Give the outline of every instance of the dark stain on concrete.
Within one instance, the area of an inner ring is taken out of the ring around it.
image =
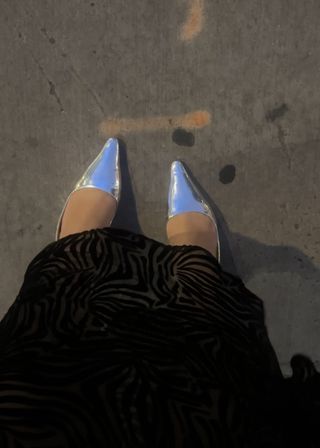
[[[53,44],[56,42],[54,38],[48,35],[47,31],[45,27],[43,27],[42,26],[41,31],[50,43]]]
[[[173,142],[180,146],[186,146],[190,147],[194,146],[195,142],[195,137],[193,133],[189,132],[182,128],[177,128],[172,134],[172,138]]]
[[[232,182],[235,178],[236,172],[236,168],[235,166],[230,164],[225,166],[220,170],[219,177],[220,182],[224,184],[228,184]]]
[[[287,105],[288,104],[283,103],[282,105],[267,112],[266,115],[266,120],[272,122],[273,122],[277,119],[280,118],[285,115],[286,111],[287,113],[289,109]]]
[[[30,136],[25,139],[25,143],[29,146],[33,148],[35,148],[39,146],[39,140],[38,142],[37,138]]]
[[[18,229],[16,233],[18,233],[16,234],[22,237],[24,236],[26,229],[22,227]]]

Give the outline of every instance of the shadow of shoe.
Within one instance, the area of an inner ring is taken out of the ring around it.
[[[126,150],[126,145],[124,141],[118,138],[119,144],[120,159],[121,179],[122,184],[121,191],[121,196],[117,212],[111,226],[113,228],[118,228],[128,230],[137,233],[142,234],[142,229],[141,229],[137,213],[136,203],[133,191],[132,184],[129,171]]]

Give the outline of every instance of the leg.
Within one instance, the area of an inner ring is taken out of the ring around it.
[[[61,230],[59,239],[68,235],[91,229],[107,227],[114,217],[117,209],[117,202],[115,198],[109,194],[101,190],[93,188],[85,188],[74,192],[71,196],[63,216]]]
[[[196,245],[202,247],[211,252],[213,256],[217,257],[217,236],[214,224],[213,223],[210,218],[203,214],[195,212],[185,212],[187,213],[180,214],[167,221],[167,236],[169,244],[174,245]]]

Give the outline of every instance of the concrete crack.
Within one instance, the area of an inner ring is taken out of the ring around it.
[[[79,82],[89,93],[94,100],[96,104],[99,108],[101,112],[105,115],[105,112],[103,107],[97,95],[94,91],[88,84],[80,75],[74,67],[72,63],[68,57],[68,61],[70,65],[69,70]],[[65,57],[67,56],[60,44],[56,40],[53,36],[49,36],[49,35],[45,27],[42,27],[40,30],[47,40],[52,44],[57,44],[61,51],[62,56]]]
[[[47,75],[44,69],[39,62],[34,56],[32,51],[27,43],[26,37],[18,30],[14,23],[10,28],[13,28],[17,34],[19,38],[23,43],[25,45],[28,52],[36,64],[44,78],[45,78],[49,86],[49,93],[54,96],[55,99],[59,106],[60,112],[65,112],[62,102],[56,90],[56,87],[54,83]],[[95,103],[99,108],[99,109],[104,116],[106,114],[97,94],[94,91],[79,74],[73,66],[69,58],[68,61],[70,65],[69,69],[84,88],[89,92]],[[49,35],[44,25],[40,29],[43,36],[53,45],[57,44],[61,51],[61,55],[64,57],[68,57],[66,53],[64,53],[63,49],[53,36]]]
[[[60,112],[64,112],[64,109],[61,101],[56,91],[56,88],[54,82],[49,79],[44,69],[39,62],[34,56],[32,51],[27,43],[26,37],[22,35],[21,31],[15,26],[15,23],[10,26],[14,29],[18,36],[20,40],[23,40],[23,44],[25,45],[27,50],[34,62],[35,62],[41,73],[46,80],[50,88],[49,93],[54,96],[59,106],[60,110]]]
[[[50,80],[46,74],[44,69],[39,62],[34,56],[31,51],[30,54],[32,58],[38,67],[41,73],[46,80],[50,88],[49,93],[54,96],[59,106],[60,110],[60,112],[64,112],[64,109],[61,101],[56,91],[56,88],[54,83]]]
[[[70,64],[70,70],[83,87],[88,91],[94,100],[96,104],[99,108],[101,112],[105,115],[105,112],[103,107],[101,103],[100,102],[99,98],[96,94],[87,83],[79,74],[75,69],[71,63]]]
[[[282,124],[276,124],[276,125],[278,132],[278,139],[280,144],[283,151],[287,157],[288,163],[288,169],[291,170],[291,166],[292,164],[290,148],[286,142],[286,138],[285,140],[286,135],[281,125]]]

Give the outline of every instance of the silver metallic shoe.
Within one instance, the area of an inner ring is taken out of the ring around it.
[[[108,139],[100,153],[87,169],[81,178],[77,183],[74,189],[70,194],[67,199],[58,221],[56,232],[55,241],[59,239],[61,228],[62,219],[70,197],[75,191],[85,188],[97,188],[110,194],[117,200],[117,206],[120,199],[121,187],[121,176],[119,160],[119,141],[115,138]],[[112,221],[110,223],[106,223],[106,226],[111,225]]]
[[[216,228],[217,240],[217,259],[220,263],[220,242],[216,219],[214,214],[210,207],[204,200],[201,194],[192,181],[185,169],[181,161],[174,161],[171,165],[171,176],[168,199],[168,220],[177,215],[188,212],[197,212],[208,216],[213,222]]]

